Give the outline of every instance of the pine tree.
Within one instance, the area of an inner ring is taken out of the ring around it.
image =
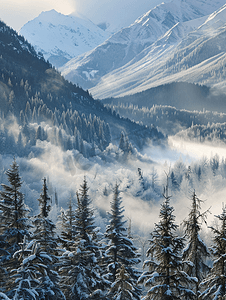
[[[61,213],[59,217],[60,220],[59,223],[61,231],[60,242],[63,246],[65,249],[70,250],[70,247],[74,245],[73,244],[75,240],[75,234],[76,236],[74,221],[75,223],[75,213],[73,209],[72,201],[72,197],[71,196],[68,204],[68,208],[67,210],[61,209]]]
[[[1,271],[0,280],[1,285],[0,288],[2,288],[4,283],[4,289],[9,290],[11,289],[11,282],[8,276],[13,267],[17,264],[16,260],[13,258],[13,254],[21,247],[19,245],[25,235],[29,236],[29,230],[30,226],[28,222],[28,216],[29,211],[28,207],[24,204],[24,196],[20,190],[22,185],[22,181],[19,172],[19,167],[14,157],[14,161],[6,173],[10,185],[2,184],[3,191],[0,192],[1,199],[0,204],[0,209],[1,213],[0,218],[0,255],[1,253],[0,262],[0,267]]]
[[[109,294],[110,298],[110,299],[117,300],[133,300],[134,298],[133,294],[134,288],[132,284],[130,282],[130,276],[126,271],[124,265],[122,265],[117,271],[116,275],[116,279],[114,283],[113,283]]]
[[[37,257],[37,249],[36,245],[34,241],[28,243],[25,236],[23,243],[21,243],[21,249],[15,252],[14,257],[17,257],[19,262],[20,262],[20,266],[16,269],[12,271],[11,278],[16,282],[14,292],[13,300],[19,300],[23,299],[28,300],[34,300],[39,299],[39,295],[36,290],[40,283],[38,279],[40,276],[40,267],[43,263],[43,259],[38,262]],[[41,265],[38,267],[39,263]]]
[[[199,286],[200,282],[204,279],[210,269],[206,262],[206,257],[207,259],[210,255],[207,247],[201,239],[199,233],[201,229],[202,222],[206,222],[207,215],[208,211],[202,213],[200,212],[202,200],[198,199],[194,191],[192,198],[192,206],[190,210],[188,218],[184,222],[185,229],[185,233],[188,239],[188,243],[183,253],[183,258],[184,262],[188,261],[189,263],[185,265],[185,271],[191,276],[196,278],[197,280],[194,285],[194,291],[196,295],[196,299],[198,299],[199,293]]]
[[[39,300],[49,300],[66,299],[60,289],[59,284],[60,278],[56,270],[56,266],[58,259],[57,246],[57,242],[55,236],[55,225],[48,217],[51,207],[49,203],[50,199],[47,192],[48,190],[45,177],[44,179],[42,191],[38,200],[39,201],[40,211],[39,215],[35,216],[33,222],[35,229],[33,234],[33,238],[40,245],[39,250],[42,255],[43,263],[43,270],[39,279],[40,284],[37,290],[39,296]]]
[[[119,187],[116,183],[114,190],[114,195],[113,200],[111,203],[111,211],[109,214],[109,225],[107,226],[105,235],[108,242],[106,249],[106,258],[108,266],[108,272],[105,277],[111,282],[111,287],[113,287],[117,279],[117,275],[116,275],[120,268],[124,265],[125,270],[129,275],[129,282],[133,288],[131,290],[134,299],[140,299],[140,290],[137,284],[137,280],[139,277],[139,272],[134,267],[140,262],[139,255],[136,248],[133,244],[132,240],[127,237],[125,225],[126,221],[123,221],[124,215],[123,216],[124,209],[121,205],[122,203],[121,199],[119,195]]]
[[[125,149],[125,137],[123,132],[121,132],[119,144],[119,150],[120,148],[123,152]]]
[[[168,183],[164,195],[164,200],[160,210],[160,220],[158,224],[155,224],[155,227],[151,235],[150,246],[147,252],[147,256],[150,256],[150,260],[148,260],[143,264],[149,268],[149,270],[144,272],[139,279],[138,283],[144,283],[146,287],[150,287],[144,299],[159,299],[164,300],[179,299],[185,297],[185,299],[191,299],[194,297],[194,293],[188,288],[193,281],[182,269],[183,266],[182,261],[181,252],[184,246],[184,240],[176,235],[176,231],[178,227],[175,223],[175,217],[173,214],[174,209],[170,204],[170,198],[168,195]]]
[[[29,211],[28,207],[24,204],[24,196],[20,190],[22,185],[22,181],[19,172],[19,167],[15,159],[10,167],[6,172],[6,174],[10,185],[2,184],[3,191],[0,192],[1,199],[0,204],[0,210],[2,211],[1,218],[1,227],[0,231],[1,235],[7,243],[8,245],[7,251],[12,255],[13,255],[15,251],[19,249],[19,243],[22,242],[24,235],[29,235],[29,230],[28,219],[27,214],[28,216]]]
[[[178,184],[175,177],[174,172],[172,171],[170,176],[172,188],[174,190],[178,190],[179,185]]]
[[[205,288],[205,289],[200,296],[200,299],[226,299],[226,207],[224,206],[222,210],[222,214],[215,217],[221,222],[219,228],[210,227],[214,235],[213,240],[213,246],[211,247],[211,251],[214,258],[213,266],[208,276],[202,281],[201,286]]]
[[[100,299],[104,298],[104,289],[105,283],[101,276],[101,272],[98,263],[101,258],[99,247],[100,248],[95,238],[96,234],[94,222],[94,213],[91,207],[91,201],[88,195],[88,188],[86,179],[85,177],[79,193],[77,193],[77,208],[75,212],[75,233],[76,231],[75,241],[70,251],[66,251],[63,255],[61,260],[61,264],[59,271],[62,277],[62,287],[65,292],[67,299]]]

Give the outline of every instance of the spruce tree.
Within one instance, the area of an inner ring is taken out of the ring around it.
[[[60,225],[61,234],[60,237],[60,242],[65,249],[70,250],[70,247],[74,245],[73,244],[75,240],[75,234],[76,236],[74,221],[75,223],[75,212],[73,208],[72,202],[72,198],[71,196],[68,204],[68,208],[67,210],[61,209],[61,213],[59,217],[60,220],[58,224]]]
[[[225,299],[226,297],[226,208],[224,205],[221,215],[215,216],[220,222],[219,228],[210,227],[213,233],[213,244],[211,248],[211,252],[214,258],[213,265],[209,274],[201,283],[201,288],[206,289],[200,294],[200,299]]]
[[[24,235],[29,235],[29,231],[28,216],[29,211],[28,207],[24,204],[24,196],[21,191],[22,182],[21,178],[19,174],[19,167],[14,157],[14,160],[11,166],[6,172],[7,177],[10,185],[2,184],[2,189],[4,190],[0,192],[1,201],[0,199],[1,220],[1,226],[0,230],[1,238],[7,246],[6,247],[10,258],[14,253],[14,252],[20,248],[19,243],[22,243]]]
[[[137,280],[139,277],[139,273],[136,268],[136,266],[140,261],[139,255],[136,248],[133,243],[131,239],[127,237],[125,225],[126,221],[123,221],[124,216],[123,214],[124,210],[121,199],[119,195],[119,187],[117,183],[114,189],[114,193],[113,200],[111,203],[111,211],[109,214],[109,225],[107,226],[105,235],[108,242],[106,248],[106,252],[107,272],[106,277],[111,284],[111,290],[115,284],[117,280],[117,274],[124,264],[125,272],[129,274],[129,282],[132,287],[131,292],[134,299],[140,299],[140,289],[137,285]],[[111,297],[111,292],[108,296]]]
[[[18,268],[13,270],[11,277],[16,284],[13,293],[13,300],[19,300],[23,299],[28,300],[34,300],[39,299],[39,295],[37,289],[40,283],[38,279],[40,276],[40,267],[43,263],[43,259],[38,262],[37,258],[37,254],[35,250],[35,241],[28,243],[25,236],[24,241],[20,245],[21,249],[15,252],[14,257],[18,257],[17,258],[20,264]]]
[[[204,243],[200,237],[199,233],[201,229],[202,222],[206,222],[207,215],[208,211],[202,213],[200,212],[202,200],[198,199],[194,191],[192,198],[192,206],[189,213],[187,220],[184,221],[185,231],[188,241],[188,243],[183,253],[183,259],[185,263],[184,270],[191,276],[197,279],[194,285],[194,291],[196,295],[197,300],[199,296],[199,286],[200,282],[204,279],[210,269],[208,265],[206,264],[206,260],[210,255],[207,247]]]
[[[182,270],[183,266],[181,253],[184,246],[184,239],[177,236],[176,231],[178,227],[175,223],[175,217],[173,214],[174,208],[170,204],[170,198],[168,195],[168,184],[164,194],[164,201],[161,206],[159,218],[160,218],[159,223],[155,224],[155,227],[151,235],[150,246],[147,252],[147,256],[151,258],[145,262],[143,266],[147,266],[149,270],[144,272],[139,279],[138,283],[144,283],[146,287],[150,287],[144,299],[153,299],[170,300],[183,298],[188,299],[192,299],[195,295],[189,287],[193,281],[192,280],[187,273]]]
[[[133,300],[134,298],[133,294],[134,288],[130,281],[130,276],[126,271],[124,265],[122,265],[117,271],[116,275],[116,279],[114,283],[111,288],[110,293],[110,299],[117,300]]]
[[[56,265],[58,261],[57,242],[55,236],[55,224],[48,218],[51,207],[50,203],[50,198],[48,195],[48,190],[45,177],[44,179],[42,191],[38,200],[40,208],[40,213],[34,217],[33,225],[34,223],[35,229],[33,235],[33,239],[40,245],[39,250],[43,260],[43,268],[39,280],[40,284],[37,290],[39,296],[39,300],[49,300],[66,299],[60,289],[59,284],[60,278],[56,270]]]
[[[88,194],[88,188],[86,179],[85,177],[79,193],[77,193],[77,207],[75,213],[75,218],[74,227],[76,234],[74,243],[72,247],[70,247],[70,251],[66,251],[61,258],[61,265],[59,269],[62,278],[61,283],[62,287],[65,292],[67,299],[76,299],[80,300],[87,299],[104,299],[104,289],[105,283],[101,275],[101,271],[98,263],[101,259],[100,246],[96,241],[96,227],[94,223],[94,213],[91,205],[91,201]]]
[[[9,277],[10,272],[17,263],[17,261],[13,258],[13,254],[21,247],[19,245],[25,235],[29,236],[29,230],[30,226],[28,220],[28,215],[29,211],[28,207],[24,204],[24,196],[21,191],[22,182],[21,178],[19,174],[19,167],[14,157],[14,160],[12,164],[6,172],[9,184],[10,185],[2,184],[2,189],[3,189],[0,193],[1,200],[0,201],[0,212],[1,210],[0,219],[0,272],[1,270],[0,279],[0,290],[10,290],[12,283]]]

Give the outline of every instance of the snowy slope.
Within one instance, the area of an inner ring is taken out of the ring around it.
[[[190,20],[196,20],[208,15],[225,3],[225,1],[219,0],[214,2],[209,0],[173,0],[168,3],[162,3],[139,18],[130,26],[123,29],[115,34],[102,44],[93,50],[71,60],[61,68],[62,74],[68,79],[79,84],[85,88],[90,88],[97,85],[101,82],[103,77],[107,74],[112,74],[116,75],[114,71],[125,67],[132,59],[138,60],[145,55],[145,51],[154,43],[160,42],[157,45],[160,52],[168,51],[172,48],[168,45],[175,46],[181,41],[181,39],[191,31],[200,26],[200,22],[189,23]],[[96,96],[96,87],[92,91]],[[104,79],[104,85],[109,83]],[[168,39],[164,34],[168,33]],[[201,21],[206,21],[206,18]],[[166,48],[165,42],[168,46]]]
[[[42,12],[38,17],[27,23],[22,27],[19,33],[25,37],[35,48],[38,51],[42,52],[45,58],[47,59],[56,66],[60,66],[72,58],[90,50],[94,48],[103,42],[108,38],[109,34],[105,32],[89,20],[84,17],[76,16],[66,16],[53,10],[45,12]]]
[[[176,25],[173,29],[167,32],[164,36],[125,66],[110,73],[103,77],[98,85],[90,91],[96,97],[102,98],[112,96],[122,96],[127,94],[131,94],[142,91],[155,86],[175,81],[183,81],[208,85],[212,86],[216,85],[222,88],[226,86],[226,71],[225,67],[226,63],[226,5],[212,14],[199,26],[188,34],[178,44],[169,42],[175,40],[179,37],[180,28],[180,24]],[[206,18],[196,19],[197,25]]]

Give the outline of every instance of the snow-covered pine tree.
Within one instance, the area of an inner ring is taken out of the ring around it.
[[[40,267],[44,261],[40,260],[39,262],[40,266],[38,268],[37,252],[34,246],[35,243],[34,240],[28,243],[25,236],[23,243],[20,243],[21,249],[14,253],[14,257],[17,257],[18,261],[19,261],[20,265],[17,269],[12,270],[11,278],[16,282],[14,291],[13,292],[13,300],[19,300],[23,299],[28,300],[35,300],[40,298],[36,290],[40,283],[38,279],[40,276]]]
[[[51,199],[48,195],[48,190],[46,180],[44,177],[43,182],[43,186],[42,191],[38,200],[39,201],[40,213],[34,217],[33,223],[35,227],[35,229],[33,235],[33,239],[36,239],[41,245],[44,251],[48,253],[52,254],[56,253],[57,244],[54,231],[55,229],[55,225],[48,217],[49,213],[51,209],[51,205],[49,203]]]
[[[128,281],[132,287],[131,292],[133,296],[133,299],[140,299],[141,291],[137,284],[137,281],[139,277],[139,273],[136,268],[136,266],[140,261],[139,255],[137,249],[134,245],[131,239],[127,237],[125,225],[126,221],[123,221],[124,215],[123,216],[124,209],[122,206],[122,201],[119,195],[119,185],[116,183],[114,190],[113,200],[111,203],[111,212],[109,212],[109,224],[106,228],[106,232],[105,234],[107,241],[106,254],[107,272],[106,277],[111,283],[111,288],[114,286],[117,279],[117,273],[121,268],[124,264],[125,272],[129,274],[129,278]],[[109,296],[111,300],[111,291]]]
[[[210,272],[207,277],[203,280],[200,287],[206,289],[200,294],[200,299],[211,299],[218,300],[226,298],[226,208],[224,205],[221,215],[215,216],[220,222],[219,228],[210,227],[213,233],[213,244],[210,250],[214,258],[213,265]]]
[[[184,269],[188,275],[197,278],[197,280],[194,284],[193,290],[196,295],[196,299],[198,299],[200,291],[199,290],[199,285],[201,281],[205,278],[210,269],[208,265],[206,264],[206,260],[210,255],[207,247],[200,237],[199,232],[200,232],[202,223],[206,221],[208,210],[202,213],[200,212],[202,200],[198,198],[195,191],[192,196],[192,206],[189,213],[188,218],[184,221],[185,231],[188,241],[187,245],[183,252]],[[190,263],[186,264],[186,262],[187,261]]]
[[[91,205],[91,201],[88,194],[88,188],[86,179],[85,177],[83,183],[81,186],[80,193],[77,193],[77,207],[75,213],[75,222],[74,222],[76,234],[74,244],[70,251],[66,251],[62,256],[61,263],[59,270],[62,279],[61,281],[62,287],[67,299],[76,299],[80,300],[87,299],[105,299],[104,286],[105,288],[105,282],[101,276],[101,271],[98,263],[101,258],[100,247],[95,237],[96,235],[96,227],[94,224],[94,213]]]
[[[112,285],[110,292],[111,298],[109,299],[116,300],[133,300],[134,298],[133,294],[134,288],[130,281],[130,276],[126,271],[124,265],[122,265],[117,271],[116,275],[116,279],[114,283]]]
[[[68,208],[67,210],[61,209],[61,213],[59,217],[60,221],[58,223],[61,231],[60,242],[65,249],[70,250],[70,247],[73,246],[75,240],[75,236],[76,234],[74,226],[75,218],[75,212],[73,208],[72,200],[72,196],[71,195],[68,204]]]
[[[28,220],[28,215],[29,211],[28,207],[24,204],[24,195],[20,190],[22,185],[22,181],[19,172],[19,167],[14,157],[14,160],[12,164],[6,172],[9,184],[10,185],[2,184],[2,189],[3,189],[0,193],[1,200],[0,201],[0,212],[1,210],[0,219],[0,229],[1,257],[0,266],[2,270],[0,277],[4,275],[4,280],[0,282],[4,284],[4,289],[9,291],[11,288],[11,282],[8,276],[11,270],[17,262],[13,258],[13,254],[20,248],[19,243],[22,242],[24,235],[29,235],[29,230],[30,226]],[[3,288],[1,285],[0,290]]]
[[[183,271],[182,257],[181,253],[184,246],[184,239],[177,236],[176,231],[178,227],[175,223],[175,217],[173,214],[174,208],[170,204],[170,196],[168,196],[168,183],[164,195],[164,200],[160,210],[160,219],[159,223],[155,224],[155,227],[151,235],[150,246],[147,252],[147,256],[151,256],[149,260],[145,261],[144,266],[148,266],[149,270],[144,272],[138,280],[139,283],[144,283],[146,287],[150,287],[146,296],[142,299],[148,300],[153,299],[170,300],[183,298],[192,300],[195,295],[189,287],[193,281],[188,274]]]
[[[14,157],[14,161],[6,173],[10,185],[2,184],[3,191],[0,192],[0,210],[2,211],[1,216],[1,225],[0,232],[1,236],[8,245],[7,249],[11,256],[13,255],[15,251],[19,249],[19,243],[23,241],[24,235],[29,235],[29,230],[30,226],[28,223],[28,214],[30,210],[27,207],[24,202],[24,196],[20,190],[22,185],[22,181],[19,172],[19,167]]]
[[[33,238],[40,244],[40,250],[42,255],[43,263],[43,267],[40,278],[40,284],[37,290],[39,296],[39,300],[55,300],[59,299],[61,300],[65,298],[59,286],[60,277],[56,271],[56,264],[58,260],[57,246],[57,242],[55,236],[55,224],[48,218],[51,207],[50,203],[50,198],[47,192],[48,190],[46,182],[46,178],[44,178],[43,187],[42,191],[38,200],[39,201],[40,211],[39,215],[35,216],[33,222],[35,229],[33,234]]]

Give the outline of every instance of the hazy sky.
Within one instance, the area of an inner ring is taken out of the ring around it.
[[[69,14],[75,11],[82,14],[87,17],[96,24],[106,21],[110,23],[119,21],[126,23],[131,23],[138,17],[159,3],[164,2],[161,0],[62,0],[0,0],[0,19],[13,28],[18,31],[26,22],[35,18],[43,11],[54,9],[64,14]],[[169,3],[169,0],[164,1]]]

